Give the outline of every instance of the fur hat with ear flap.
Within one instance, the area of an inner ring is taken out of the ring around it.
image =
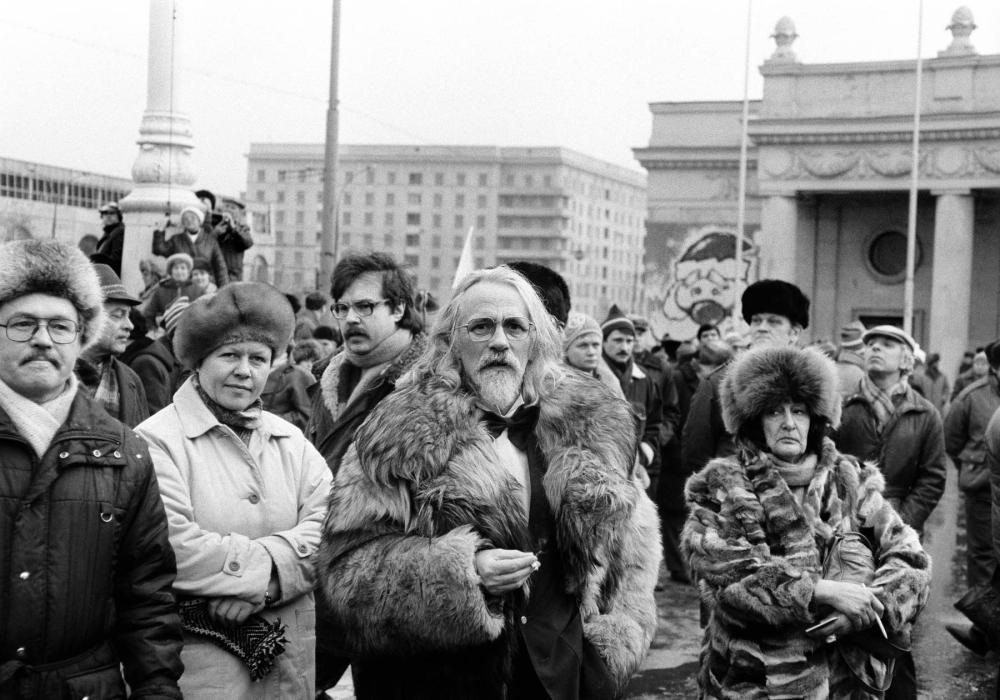
[[[103,294],[97,273],[88,259],[78,248],[53,241],[40,241],[28,239],[0,244],[0,306],[20,297],[37,293],[67,299],[76,309],[80,317],[82,346],[87,346],[99,338],[104,321]]]
[[[273,355],[286,348],[291,338],[295,323],[291,305],[284,294],[269,285],[256,282],[235,282],[227,285],[214,294],[201,297],[187,307],[178,321],[173,343],[177,358],[189,369],[196,369],[204,358],[221,346],[230,343],[253,341],[260,342],[271,348]]]
[[[834,362],[813,348],[800,349],[788,346],[782,347],[763,346],[746,351],[730,368],[720,387],[723,420],[728,431],[737,436],[745,435],[747,425],[758,424],[765,412],[785,402],[800,402],[804,404],[813,421],[821,420],[833,429],[839,425],[841,414],[841,397],[837,389],[837,375]]]

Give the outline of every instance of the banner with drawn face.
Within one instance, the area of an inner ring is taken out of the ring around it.
[[[645,311],[657,338],[668,332],[671,337],[681,340],[693,338],[699,326],[707,323],[717,325],[723,333],[731,329],[731,317],[734,301],[734,283],[737,278],[741,280],[740,289],[756,279],[758,252],[751,235],[744,239],[739,270],[735,259],[736,237],[733,228],[713,225],[694,227],[677,224],[663,224],[651,222],[647,231],[644,286]]]

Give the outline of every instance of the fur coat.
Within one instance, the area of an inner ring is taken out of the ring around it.
[[[875,549],[876,575],[873,585],[885,591],[878,597],[885,606],[884,625],[908,642],[913,621],[926,602],[930,583],[930,562],[914,530],[905,524],[883,496],[884,480],[877,468],[838,453],[831,440],[825,440],[817,468],[800,505],[767,454],[715,459],[688,481],[686,493],[690,514],[682,535],[682,546],[700,586],[702,600],[711,613],[703,644],[699,683],[703,697],[720,698],[847,698],[871,698],[857,684],[834,647],[805,635],[804,629],[824,618],[825,614],[812,606],[813,591],[838,525],[871,534]]]
[[[336,478],[317,562],[321,588],[350,653],[386,674],[403,673],[400,660],[420,660],[406,665],[408,697],[484,697],[502,694],[510,672],[502,661],[515,653],[516,595],[496,600],[482,589],[473,561],[477,551],[488,546],[523,549],[528,545],[527,518],[518,497],[516,481],[499,461],[472,396],[434,380],[403,387],[382,401],[358,431]],[[653,593],[661,555],[656,510],[631,474],[637,436],[626,402],[615,400],[604,386],[590,378],[570,373],[542,400],[535,435],[548,467],[543,477],[544,495],[553,518],[554,550],[565,572],[564,589],[578,600],[585,639],[597,650],[620,694],[647,651],[659,620]],[[477,679],[479,691],[462,690],[461,677]]]

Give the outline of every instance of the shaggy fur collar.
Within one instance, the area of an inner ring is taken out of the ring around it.
[[[331,358],[319,378],[323,401],[333,420],[336,421],[339,414],[338,401],[338,391],[344,365],[348,363],[345,351],[341,351]],[[427,337],[424,333],[413,335],[412,343],[393,360],[387,366],[373,385],[380,381],[394,384],[412,365],[423,352],[426,347]]]
[[[535,434],[548,466],[543,481],[547,501],[554,516],[556,545],[566,567],[568,589],[596,608],[615,588],[615,574],[606,575],[611,551],[616,552],[625,522],[631,517],[640,494],[631,474],[636,446],[635,426],[626,402],[615,398],[600,381],[570,372],[541,402]],[[362,471],[375,483],[383,487],[396,487],[399,512],[411,514],[406,528],[420,531],[425,523],[449,517],[457,505],[449,502],[452,493],[471,491],[490,501],[492,486],[450,483],[459,472],[454,465],[477,460],[476,455],[491,451],[492,440],[480,421],[481,412],[474,396],[460,390],[456,392],[439,381],[433,380],[401,388],[382,401],[356,433],[355,444]],[[508,522],[493,529],[516,533],[519,523]],[[460,473],[465,482],[484,477],[485,467],[476,474]],[[501,512],[501,517],[513,521],[514,514]],[[433,498],[426,492],[434,486]]]

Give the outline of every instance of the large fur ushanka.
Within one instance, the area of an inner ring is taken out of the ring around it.
[[[527,519],[517,494],[518,485],[498,458],[472,395],[457,393],[434,381],[402,387],[381,402],[360,429],[337,474],[317,562],[320,587],[349,653],[364,658],[425,658],[427,678],[410,678],[414,688],[426,683],[446,683],[463,674],[476,674],[476,668],[455,668],[457,652],[500,642],[497,653],[514,637],[507,604],[485,594],[475,569],[475,552],[486,546],[521,549],[527,546]],[[579,600],[586,638],[597,649],[616,683],[623,689],[649,647],[658,619],[653,593],[661,554],[656,510],[633,476],[636,439],[635,424],[627,404],[594,379],[571,373],[542,401],[535,433],[548,465],[542,485],[554,519],[554,556],[559,556],[566,572],[565,589]],[[455,692],[442,687],[436,697],[453,697]]]
[[[760,419],[764,412],[788,401],[804,403],[811,416],[825,419],[831,428],[839,426],[841,411],[841,398],[837,388],[837,377],[834,363],[819,352],[811,348],[777,347],[766,346],[749,350],[730,366],[720,388],[723,419],[727,430],[734,435],[740,432],[741,427]]]

